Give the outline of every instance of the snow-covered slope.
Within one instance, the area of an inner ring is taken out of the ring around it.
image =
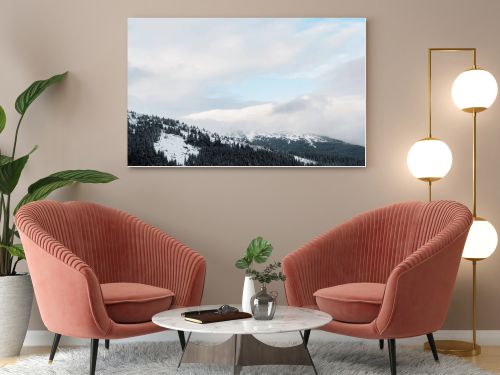
[[[316,165],[317,163],[316,161],[308,159],[294,155],[295,160],[296,160],[302,163],[312,165]]]
[[[182,136],[171,134],[166,133],[162,133],[159,140],[153,144],[156,152],[161,151],[168,160],[175,160],[179,165],[183,165],[186,158],[190,155],[198,155],[199,149],[191,145],[187,144]]]

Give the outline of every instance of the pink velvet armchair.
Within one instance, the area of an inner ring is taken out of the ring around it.
[[[322,235],[284,258],[283,263],[284,272],[287,276],[285,287],[288,303],[292,306],[315,308],[330,313],[334,320],[321,329],[334,333],[368,339],[378,339],[383,350],[383,340],[388,339],[391,374],[396,375],[396,358],[395,339],[427,335],[436,362],[438,358],[432,333],[439,329],[445,320],[463,249],[472,219],[470,211],[461,204],[449,201],[436,201],[431,203],[413,202],[401,203],[363,213]],[[306,332],[306,342],[310,332]]]
[[[91,339],[90,375],[94,375],[99,339],[105,339],[105,348],[109,349],[109,340],[147,334],[164,330],[151,321],[152,315],[170,308],[199,305],[202,299],[206,266],[204,258],[195,252],[159,230],[123,212],[95,204],[83,202],[70,202],[41,201],[28,204],[21,208],[16,216],[16,223],[24,247],[37,301],[43,322],[55,335],[49,361],[53,360],[61,335]],[[179,332],[180,343],[184,347],[184,334]]]

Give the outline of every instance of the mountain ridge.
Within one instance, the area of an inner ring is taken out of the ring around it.
[[[310,134],[299,135],[291,133],[281,132],[234,136],[222,135],[173,119],[152,115],[141,114],[134,111],[128,111],[128,160],[130,166],[149,166],[154,165],[177,166],[335,166],[364,166],[365,150],[363,146],[356,145],[325,136]]]

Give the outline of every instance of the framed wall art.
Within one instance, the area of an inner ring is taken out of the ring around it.
[[[366,18],[130,18],[128,22],[128,166],[203,167],[359,167],[365,166],[366,126]]]

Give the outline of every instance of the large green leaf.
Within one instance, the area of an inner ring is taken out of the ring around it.
[[[52,192],[63,187],[68,186],[76,182],[85,183],[107,183],[117,179],[117,177],[111,174],[93,170],[69,170],[65,171],[57,172],[39,180],[28,187],[28,192],[21,200],[15,208],[14,213],[16,213],[20,207],[28,203],[44,199]]]
[[[0,243],[0,247],[7,249],[8,252],[13,256],[15,256],[19,258],[20,259],[25,259],[25,255],[24,250],[22,244],[7,245],[1,244]]]
[[[4,155],[0,155],[0,165],[6,164],[7,163],[13,160],[11,157]]]
[[[64,179],[70,179],[76,182],[87,183],[108,183],[113,181],[117,179],[117,177],[109,173],[93,170],[68,170],[64,171],[57,172],[49,176],[58,177]]]
[[[261,237],[257,237],[251,241],[247,249],[247,257],[251,258],[257,263],[264,263],[272,253],[273,247],[270,242],[266,240]]]
[[[245,269],[249,268],[250,264],[246,258],[241,258],[243,259],[240,259],[235,262],[235,266],[240,269]]]
[[[36,146],[30,153],[19,158],[14,160],[11,159],[10,162],[5,156],[0,159],[0,192],[6,194],[10,194],[16,187],[22,172],[28,160],[31,153],[36,150]]]
[[[65,171],[57,172],[50,175],[37,181],[28,187],[28,193],[32,193],[45,185],[49,185],[55,182],[63,181],[67,181],[85,183],[108,183],[113,181],[117,179],[117,177],[111,174],[103,172],[92,170],[67,170]]]
[[[33,193],[37,190],[42,188],[45,186],[49,186],[55,183],[63,181],[66,182],[68,181],[57,177],[48,176],[41,179],[32,184],[28,187],[28,193]]]
[[[4,130],[6,123],[6,115],[4,110],[1,105],[0,108],[0,133]]]
[[[24,115],[26,111],[31,104],[38,96],[42,94],[45,89],[54,84],[60,82],[66,78],[67,72],[57,75],[55,75],[48,79],[36,81],[29,86],[24,92],[20,94],[15,103],[15,108],[19,114]]]
[[[39,189],[35,190],[31,193],[27,193],[21,200],[16,207],[14,211],[15,215],[19,209],[24,205],[31,202],[45,199],[51,193],[56,190],[66,186],[72,185],[74,182],[70,180],[62,180],[53,182],[40,187]]]

